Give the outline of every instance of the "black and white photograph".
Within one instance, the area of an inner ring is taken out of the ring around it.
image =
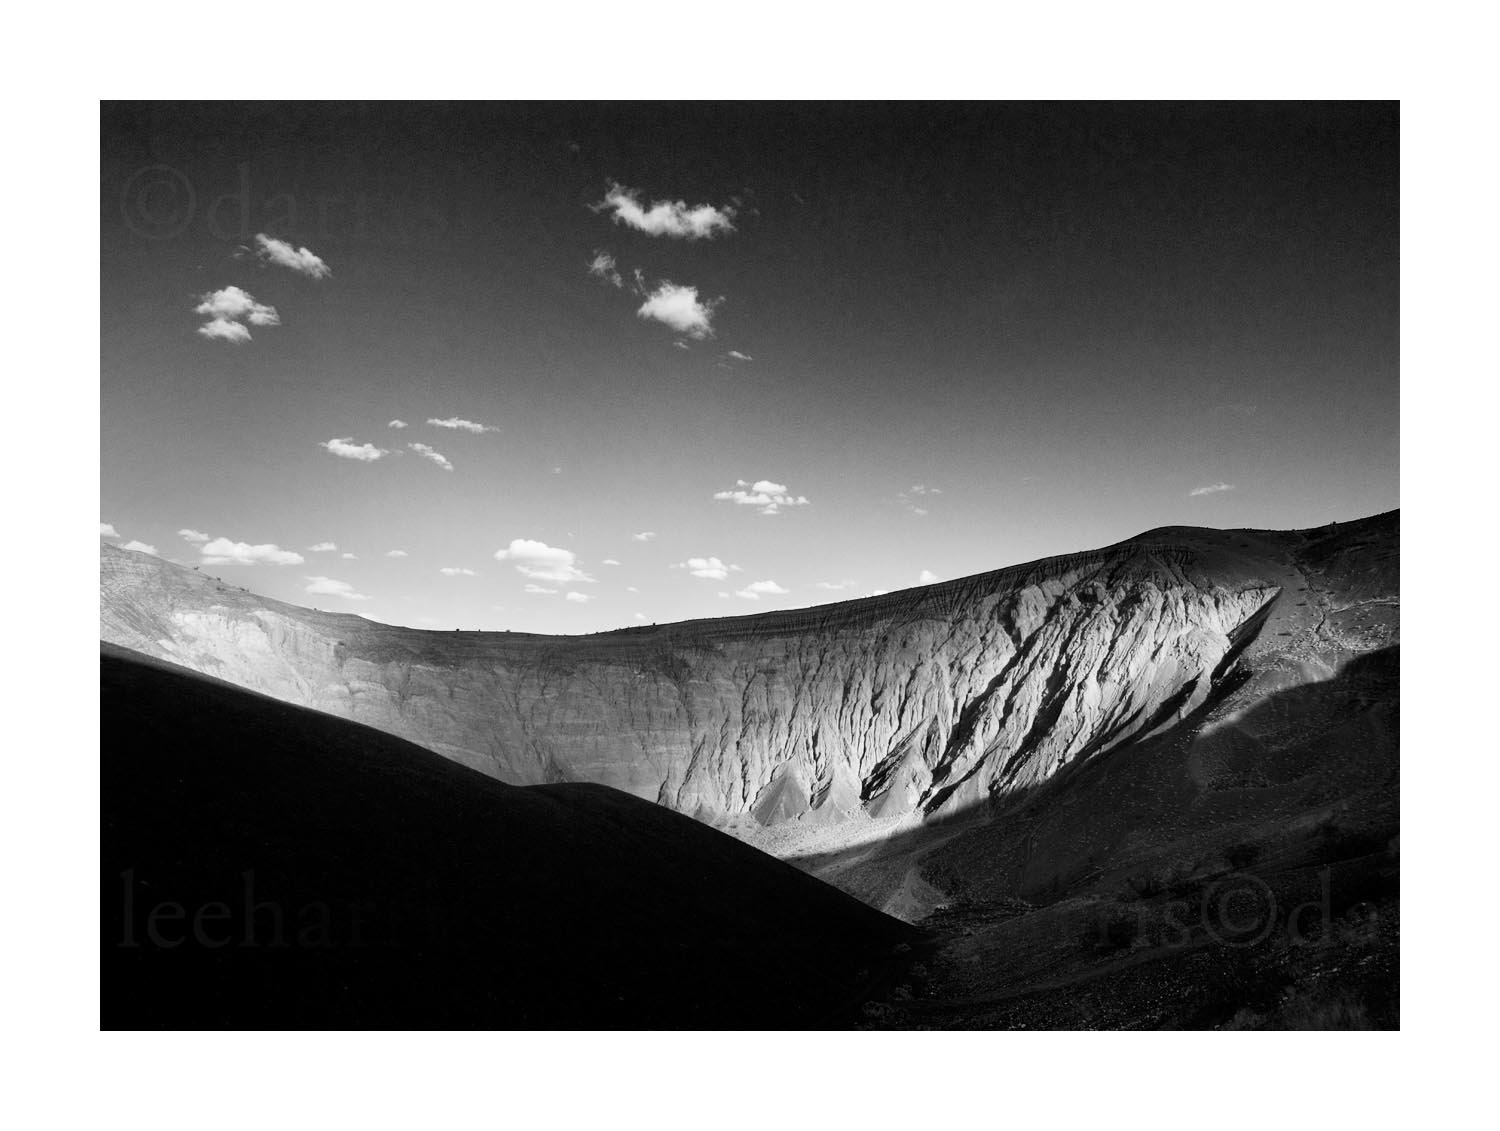
[[[100,1026],[107,1030],[1394,1030],[1400,1028],[1400,103],[1384,101],[613,102],[107,101],[100,104]]]

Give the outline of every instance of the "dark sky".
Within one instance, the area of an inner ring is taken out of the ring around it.
[[[102,116],[102,521],[182,562],[200,557],[179,530],[297,553],[304,562],[213,565],[254,590],[393,622],[566,631],[814,603],[1109,543],[1158,525],[1298,527],[1398,506],[1398,112],[1395,104],[693,105],[442,106],[107,104]],[[714,206],[733,226],[701,240],[649,234],[595,209],[617,183],[639,202]],[[233,285],[276,309],[280,325],[248,326],[248,341],[204,337],[203,297]],[[664,282],[695,288],[712,326],[698,338],[636,313]],[[332,270],[322,279],[255,257],[259,234],[306,248]],[[778,484],[793,501],[775,512],[712,497],[743,482]],[[339,437],[383,451],[379,459],[342,459],[322,445]],[[519,539],[568,552],[566,558],[493,555]],[[495,427],[482,435],[424,423],[453,416]],[[622,286],[588,271],[597,253],[612,255]],[[451,471],[406,446],[415,441],[442,453]]]

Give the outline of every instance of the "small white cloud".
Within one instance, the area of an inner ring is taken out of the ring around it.
[[[1235,489],[1234,485],[1221,482],[1215,484],[1197,487],[1189,492],[1189,497],[1194,497],[1207,495],[1215,493],[1231,491]]]
[[[215,318],[199,327],[198,334],[210,339],[220,339],[233,342],[251,341],[252,336],[247,328],[242,324],[223,318]]]
[[[875,589],[866,594],[867,597],[872,597],[886,595],[888,591],[884,589]]]
[[[495,560],[510,562],[524,576],[537,580],[563,583],[590,582],[595,580],[578,567],[576,555],[570,550],[550,546],[540,541],[525,539],[515,539],[505,548],[494,553]]]
[[[753,360],[753,358],[737,350],[732,350],[728,352],[727,356],[736,360],[748,362]]]
[[[350,583],[323,576],[309,576],[305,578],[311,582],[304,591],[309,594],[334,596],[350,600],[367,600],[372,599],[367,595],[357,592]]]
[[[202,564],[253,564],[260,562],[281,565],[299,565],[304,563],[303,557],[298,553],[281,549],[274,544],[263,544],[253,545],[220,537],[212,540],[201,546],[199,552],[203,555]]]
[[[898,494],[898,500],[913,514],[918,517],[926,516],[929,512],[928,507],[918,504],[917,500],[925,500],[930,496],[942,495],[941,489],[918,484],[910,487]]]
[[[120,537],[112,524],[100,522],[99,527],[99,533],[101,538],[116,538]]]
[[[592,599],[591,595],[575,591],[570,591],[565,594],[565,599],[570,602],[579,603],[584,603]]]
[[[336,543],[329,541],[323,541],[308,547],[308,551],[316,553],[321,552],[332,552],[338,549]],[[205,535],[203,540],[207,540]]]
[[[157,555],[157,549],[152,545],[136,540],[131,540],[123,544],[121,548],[146,553],[152,555]]]
[[[918,579],[918,584],[923,585],[931,585],[939,580],[936,574],[926,568],[920,571]]]
[[[633,620],[644,622],[648,619],[644,613],[637,612],[633,614]]]
[[[635,594],[639,594],[639,589],[634,586],[628,586],[625,591]]]
[[[608,558],[603,560],[601,564],[608,566],[620,566],[622,563],[616,559]]]
[[[406,551],[398,549],[386,551],[385,556],[389,558],[404,558],[409,556]]]
[[[341,558],[347,560],[357,560],[357,555],[351,552],[345,552],[341,554]]]
[[[421,443],[412,442],[407,445],[409,449],[415,452],[424,458],[434,463],[445,471],[453,471],[453,465],[446,457],[428,445]]]
[[[428,425],[451,430],[461,430],[476,434],[482,434],[488,432],[498,432],[500,428],[456,417],[442,419],[430,418],[426,421]]]
[[[387,450],[379,448],[369,443],[356,444],[351,437],[329,439],[319,445],[331,453],[342,458],[368,462],[377,460],[388,454]]]
[[[257,257],[262,261],[285,267],[315,279],[322,279],[331,275],[331,270],[323,260],[305,247],[297,248],[285,241],[262,234],[256,234],[255,240],[258,246]]]
[[[637,311],[637,317],[658,321],[695,340],[701,340],[712,336],[712,317],[721,300],[704,301],[699,299],[697,287],[681,286],[664,280],[660,282]]]
[[[853,587],[855,582],[851,580],[844,580],[838,582],[822,581],[816,582],[814,587],[821,590],[834,591],[838,591],[848,589]]]
[[[645,542],[649,542],[657,536],[655,531],[644,531],[635,533],[631,536],[634,541]]]
[[[439,572],[446,576],[477,576],[476,571],[465,567],[440,567]]]
[[[712,580],[725,580],[731,571],[739,571],[740,567],[736,565],[728,565],[715,556],[707,558],[695,557],[676,564],[670,567],[676,569],[686,569],[692,576]]]
[[[554,595],[560,591],[558,589],[545,587],[532,583],[528,583],[523,587],[523,591],[528,594],[547,595]]]
[[[763,595],[785,595],[791,591],[781,586],[773,580],[765,580],[751,583],[743,589],[736,591],[736,596],[751,600],[757,600]]]
[[[705,204],[690,206],[684,202],[656,201],[645,207],[640,202],[641,192],[613,182],[603,200],[591,207],[596,212],[608,210],[614,221],[650,235],[694,240],[734,231],[733,219],[736,210],[729,206],[716,207]]]
[[[388,428],[398,430],[407,428],[408,424],[404,421],[399,419],[394,419],[388,422]]]
[[[757,481],[752,484],[740,479],[735,488],[717,492],[712,496],[715,500],[732,502],[737,505],[756,506],[762,515],[775,515],[785,508],[809,505],[809,500],[804,496],[792,496],[785,485],[766,480]]]
[[[691,347],[684,341],[680,339],[673,341],[673,345],[680,350],[690,350]]]
[[[211,339],[217,338],[232,341],[247,341],[252,337],[246,323],[256,326],[280,326],[280,318],[274,307],[260,303],[239,287],[231,285],[220,290],[201,295],[199,303],[193,311],[209,320],[197,332]]]
[[[623,287],[623,280],[616,266],[616,262],[613,256],[601,251],[596,251],[589,267],[589,274],[604,280],[617,288]]]

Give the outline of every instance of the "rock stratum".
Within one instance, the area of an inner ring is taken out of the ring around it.
[[[1170,729],[1251,667],[1270,689],[1329,679],[1350,659],[1392,643],[1398,593],[1398,511],[1303,532],[1162,528],[1100,550],[1058,557],[893,594],[795,611],[635,628],[579,637],[408,629],[270,600],[202,572],[106,544],[101,546],[101,639],[261,693],[378,728],[512,785],[599,782],[708,821],[820,824],[856,819],[948,816],[1036,788],[1063,771]]]

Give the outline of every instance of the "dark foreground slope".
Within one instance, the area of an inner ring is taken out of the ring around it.
[[[102,1026],[107,1027],[799,1027],[843,1024],[877,987],[912,930],[791,867],[679,814],[602,786],[578,784],[510,787],[379,731],[264,697],[111,645],[102,644]]]

